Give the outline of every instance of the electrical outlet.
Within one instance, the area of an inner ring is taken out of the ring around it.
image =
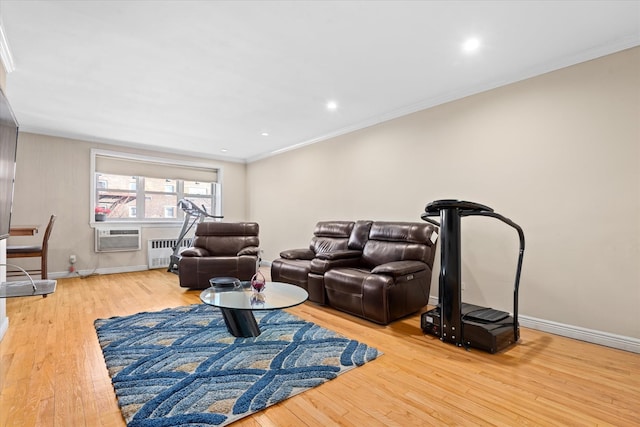
[[[465,290],[465,283],[463,282],[461,282],[461,290]]]
[[[74,264],[76,261],[76,256],[74,255],[70,255],[69,258],[69,262],[70,264]]]

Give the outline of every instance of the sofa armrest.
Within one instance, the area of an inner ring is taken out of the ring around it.
[[[210,253],[206,249],[198,247],[192,247],[186,249],[182,251],[180,255],[186,257],[206,257],[210,256]]]
[[[280,253],[280,257],[286,259],[294,259],[311,260],[315,257],[315,253],[310,249],[292,249],[284,251]]]
[[[237,254],[237,256],[249,255],[253,255],[255,256],[259,254],[259,248],[255,246],[249,246],[240,250]]]
[[[340,250],[336,251],[323,252],[316,254],[316,258],[319,259],[331,261],[335,260],[360,258],[362,255],[362,251],[352,250]]]
[[[335,268],[356,268],[360,267],[360,257],[353,257],[349,258],[326,259],[316,258],[311,261],[310,270],[311,273],[322,275],[328,271]]]
[[[375,267],[371,271],[372,274],[385,274],[390,275],[394,277],[398,277],[403,276],[421,271],[426,269],[428,267],[425,263],[418,261],[395,261],[387,263]]]

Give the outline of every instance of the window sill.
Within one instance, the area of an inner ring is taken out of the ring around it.
[[[114,220],[98,221],[92,220],[89,225],[93,228],[105,228],[128,227],[155,228],[173,228],[182,226],[183,222],[175,220],[159,220],[155,221],[147,220]]]

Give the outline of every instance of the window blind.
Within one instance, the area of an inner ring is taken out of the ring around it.
[[[208,182],[218,182],[218,170],[214,168],[210,168],[172,163],[168,160],[166,161],[137,159],[96,154],[95,159],[95,171],[100,173],[122,175],[141,176],[153,178],[180,179],[184,180]]]

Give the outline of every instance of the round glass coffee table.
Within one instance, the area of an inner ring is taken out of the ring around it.
[[[253,314],[253,310],[271,310],[287,308],[301,304],[307,300],[309,294],[303,288],[290,284],[278,282],[267,282],[264,290],[258,293],[252,290],[249,282],[241,282],[242,286],[238,288],[222,288],[210,287],[201,292],[200,297],[203,303],[220,308],[229,332],[236,337],[255,337],[260,335],[261,331]]]

